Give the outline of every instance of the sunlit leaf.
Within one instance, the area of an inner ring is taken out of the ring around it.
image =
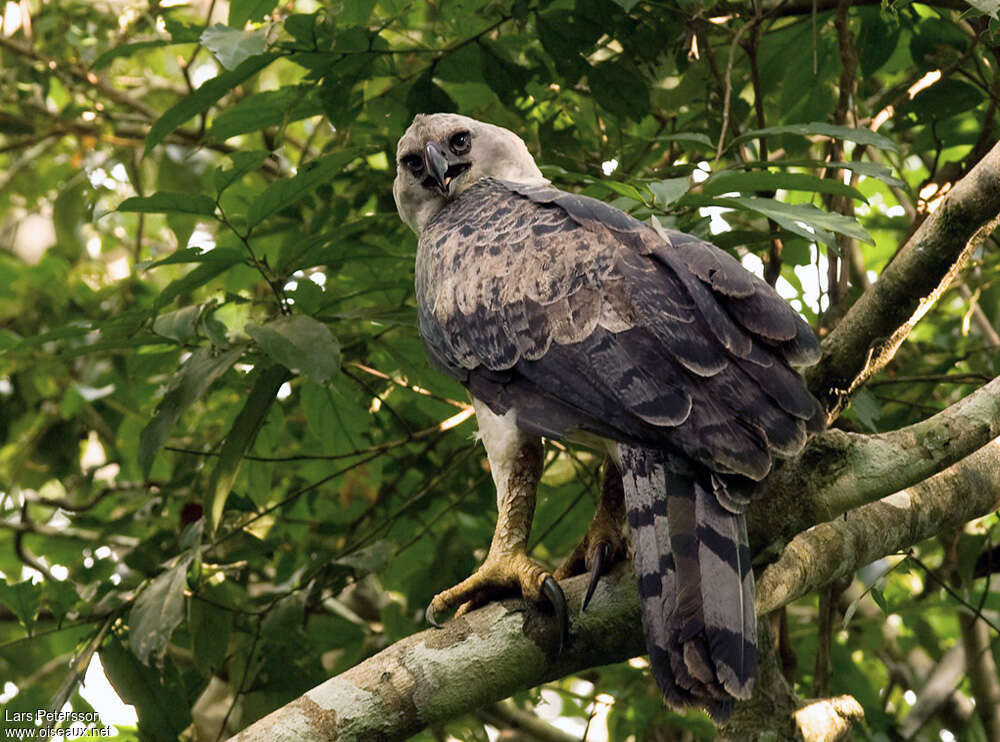
[[[265,150],[252,150],[250,151],[240,151],[229,154],[234,166],[228,169],[220,168],[214,173],[214,183],[216,190],[220,194],[245,175],[258,169],[271,154]]]
[[[805,136],[821,136],[855,142],[894,152],[899,148],[893,141],[868,129],[834,125],[820,122],[774,126],[749,131],[733,140],[733,145],[763,136],[794,134]]]
[[[213,216],[215,212],[215,203],[210,197],[200,194],[192,194],[165,192],[159,192],[147,197],[131,197],[124,200],[117,206],[117,211],[126,212],[161,213],[182,213],[209,216]]]
[[[718,195],[734,191],[749,193],[765,191],[790,190],[836,194],[864,202],[868,201],[861,192],[839,180],[828,178],[819,178],[808,174],[784,172],[748,172],[726,171],[714,174],[701,184],[701,191],[707,195]]]
[[[242,29],[248,21],[254,21],[263,20],[276,6],[279,0],[230,0],[227,25],[235,29]]]
[[[206,82],[191,95],[185,97],[163,114],[154,124],[146,137],[145,150],[147,154],[158,144],[178,127],[196,115],[205,111],[231,90],[259,72],[278,57],[274,54],[262,54],[251,57],[232,70],[228,70]]]
[[[201,36],[201,43],[211,51],[227,70],[232,70],[249,58],[263,53],[266,48],[266,28],[247,31],[231,28],[222,24],[216,24],[204,30]]]
[[[319,384],[323,384],[336,374],[340,365],[340,354],[338,345],[328,327],[315,319],[304,315],[293,315],[275,320],[264,325],[248,325],[246,331],[273,360],[289,369],[303,374]]]
[[[342,169],[359,155],[360,149],[349,149],[328,155],[305,165],[294,177],[280,180],[272,184],[251,203],[247,216],[248,226],[252,228],[276,212],[296,202]]]
[[[35,621],[41,601],[43,590],[42,585],[34,583],[31,579],[11,584],[0,578],[0,604],[6,606],[17,619],[19,623],[30,631]]]

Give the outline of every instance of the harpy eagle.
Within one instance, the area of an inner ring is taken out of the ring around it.
[[[726,253],[695,236],[651,227],[604,202],[554,189],[542,175],[523,141],[511,131],[458,114],[418,115],[398,143],[394,196],[401,219],[419,235],[415,275],[420,330],[431,362],[470,390],[497,491],[498,522],[486,561],[472,577],[433,598],[427,618],[493,591],[518,587],[527,600],[551,602],[564,626],[566,603],[552,574],[525,554],[543,458],[540,437],[588,441],[608,454],[602,501],[582,548],[595,579],[610,553],[622,545],[616,515],[624,495],[652,672],[671,706],[702,706],[718,720],[727,717],[734,699],[748,698],[756,670],[756,619],[744,513],[753,484],[768,475],[775,458],[798,454],[809,431],[822,430],[825,414],[791,366],[814,363],[820,354],[817,339],[803,319],[768,286]]]

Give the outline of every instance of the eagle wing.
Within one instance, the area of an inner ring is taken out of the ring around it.
[[[500,415],[514,407],[521,428],[549,437],[567,437],[580,429],[622,442],[681,453],[722,474],[738,474],[758,481],[769,472],[774,454],[790,456],[803,446],[807,430],[822,427],[822,411],[789,364],[811,364],[819,356],[816,337],[799,315],[766,284],[712,244],[681,232],[658,232],[606,203],[554,189],[485,179],[431,219],[422,234],[417,261],[417,287],[421,331],[434,362]]]

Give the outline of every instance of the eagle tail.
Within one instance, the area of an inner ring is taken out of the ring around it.
[[[698,706],[706,709],[719,722],[729,717],[735,699],[749,698],[756,669],[756,619],[754,611],[753,583],[744,516],[722,508],[718,500],[726,501],[725,483],[705,469],[658,451],[621,445],[623,479],[643,620],[652,671],[667,701],[675,707]]]

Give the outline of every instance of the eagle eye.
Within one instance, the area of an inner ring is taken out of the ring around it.
[[[449,140],[449,147],[455,155],[461,155],[465,154],[469,151],[471,144],[471,136],[469,131],[462,130],[452,135]]]
[[[424,168],[423,158],[416,154],[409,154],[404,156],[400,159],[400,163],[408,169],[413,175],[418,176],[423,172]]]

